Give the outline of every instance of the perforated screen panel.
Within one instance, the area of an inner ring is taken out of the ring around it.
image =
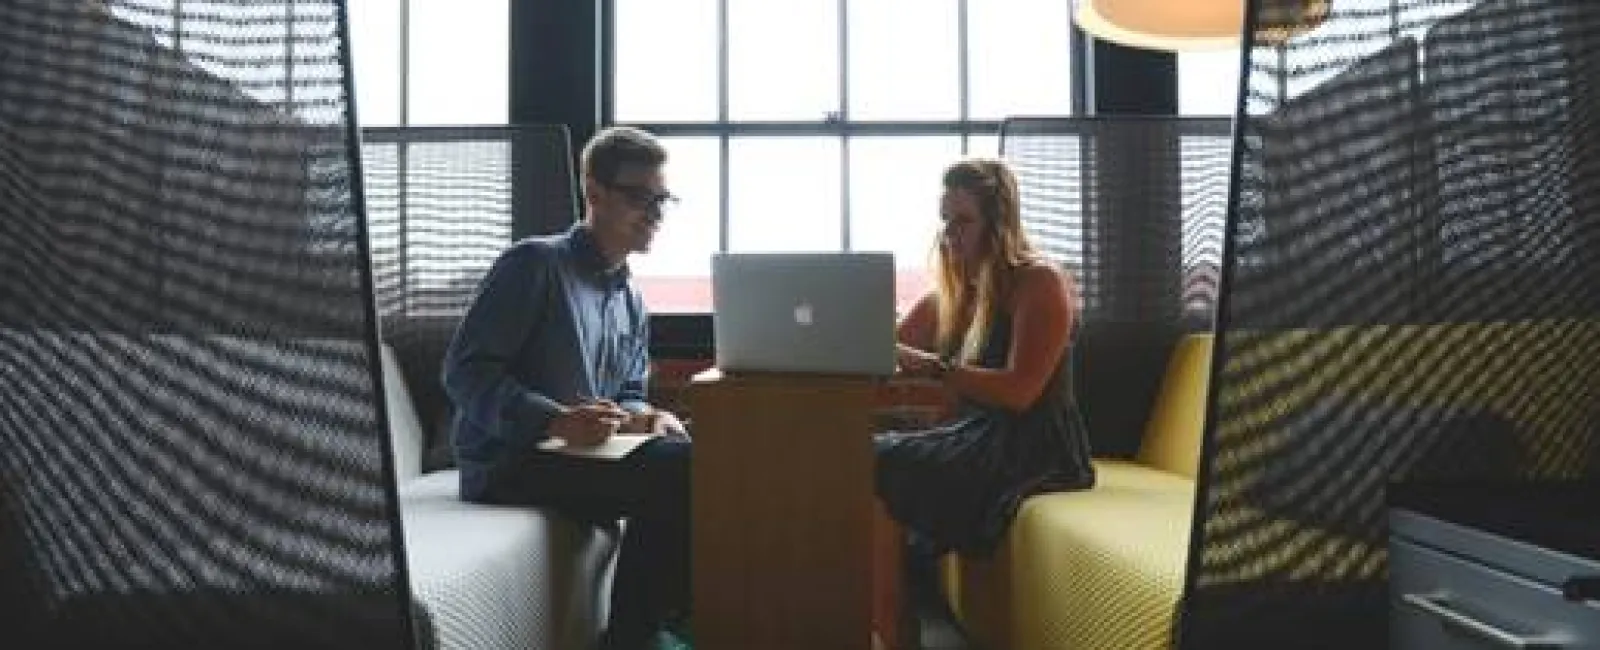
[[[0,2],[0,606],[7,643],[68,648],[319,648],[404,647],[411,640],[404,573],[376,376],[374,322],[349,111],[342,3],[332,1],[4,0]]]
[[[1230,120],[1209,118],[1145,118],[1067,117],[1007,119],[1002,128],[1002,153],[1018,175],[1023,225],[1034,245],[1073,274],[1079,284],[1081,328],[1074,349],[1079,397],[1097,456],[1130,456],[1135,452],[1173,345],[1185,333],[1211,330],[1220,271],[1232,143]]]
[[[558,125],[521,125],[514,127],[423,127],[367,129],[362,143],[376,295],[385,340],[394,347],[429,439],[423,465],[430,470],[454,465],[447,438],[448,400],[439,381],[442,357],[450,339],[492,263],[519,236],[548,233],[568,226],[576,219],[578,199],[573,172],[572,150],[566,128]]]
[[[1246,100],[1239,125],[1237,187],[1230,218],[1206,453],[1180,640],[1183,648],[1383,648],[1387,622],[1385,498],[1390,486],[1400,482],[1473,483],[1594,477],[1600,469],[1600,174],[1599,100],[1600,4],[1549,0],[1335,0],[1326,20],[1280,45],[1265,44],[1249,49]]]

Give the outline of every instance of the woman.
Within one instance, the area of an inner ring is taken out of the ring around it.
[[[1018,186],[1014,175],[1001,161],[976,159],[960,161],[945,170],[941,210],[944,227],[936,247],[937,287],[913,307],[898,326],[898,360],[903,375],[935,378],[961,399],[957,418],[926,431],[887,433],[877,436],[877,491],[890,511],[930,551],[989,555],[1003,537],[1023,498],[1039,492],[1091,488],[1094,477],[1086,431],[1075,401],[1070,369],[1070,345],[1076,322],[1076,293],[1072,278],[1034,252],[1021,228]]]

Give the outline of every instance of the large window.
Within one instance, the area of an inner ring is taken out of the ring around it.
[[[902,305],[927,289],[929,255],[938,223],[939,175],[944,166],[964,155],[996,155],[999,121],[1010,115],[1069,115],[1072,111],[1070,3],[1051,0],[923,0],[913,3],[884,0],[613,0],[612,29],[611,122],[642,126],[661,135],[669,148],[668,183],[684,200],[666,219],[655,250],[633,263],[653,312],[701,312],[709,310],[709,258],[714,251],[890,251],[896,254]]]
[[[358,123],[363,127],[501,125],[508,123],[509,37],[509,0],[349,0],[348,4]]]
[[[1235,116],[1240,82],[1241,51],[1235,47],[1216,51],[1182,52],[1177,55],[1179,114],[1194,116],[1217,116],[1230,117]]]

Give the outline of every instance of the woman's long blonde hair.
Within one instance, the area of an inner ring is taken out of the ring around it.
[[[980,219],[980,247],[972,269],[962,268],[963,262],[950,251],[942,234],[935,245],[937,276],[938,318],[937,339],[941,356],[967,362],[976,361],[992,325],[992,315],[998,303],[1010,299],[1016,269],[1039,260],[1022,227],[1018,182],[1010,168],[1000,160],[973,158],[959,161],[946,168],[943,178],[944,190],[968,190],[977,200]]]

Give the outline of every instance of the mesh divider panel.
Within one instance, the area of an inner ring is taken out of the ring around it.
[[[1207,437],[1179,645],[1184,648],[1384,648],[1387,629],[1385,498],[1390,485],[1408,481],[1467,487],[1503,482],[1593,478],[1600,423],[1600,252],[1595,117],[1600,4],[1534,0],[1338,0],[1324,23],[1284,44],[1255,46],[1248,52],[1247,95],[1239,121],[1235,205],[1230,218]]]
[[[0,600],[8,639],[63,648],[306,648],[403,647],[409,640],[408,599],[374,358],[374,329],[347,111],[342,4],[332,1],[259,2],[116,0],[93,1],[0,1]]]
[[[571,149],[566,128],[556,125],[492,127],[365,129],[362,154],[366,163],[367,201],[377,301],[385,337],[395,350],[429,440],[423,469],[439,470],[453,465],[447,426],[449,405],[439,378],[445,349],[489,267],[517,236],[564,228],[576,219],[578,198],[573,177]]]
[[[1075,274],[1080,290],[1081,326],[1074,350],[1079,397],[1097,456],[1127,457],[1135,453],[1173,345],[1186,332],[1210,330],[1214,313],[1227,194],[1231,132],[1229,120],[1212,118],[1144,118],[1064,117],[1007,119],[1002,128],[1002,151],[1019,176],[1023,225],[1043,253]]]

